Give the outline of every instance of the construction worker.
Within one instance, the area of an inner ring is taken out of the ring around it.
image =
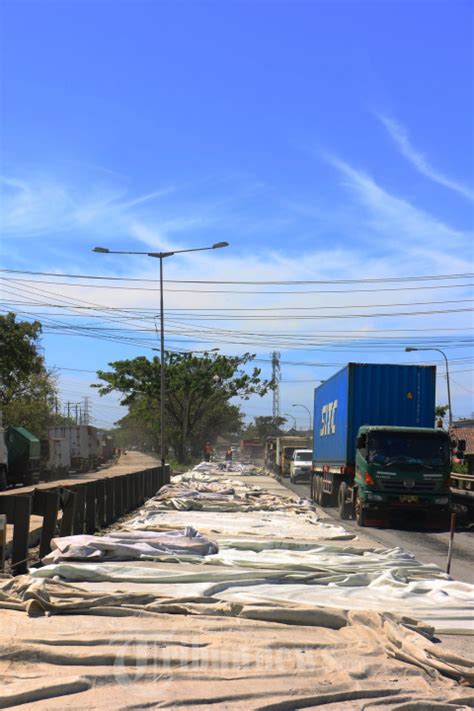
[[[210,443],[211,442],[207,442],[203,449],[204,461],[209,462],[210,462],[211,458],[212,454],[213,456],[214,451]]]

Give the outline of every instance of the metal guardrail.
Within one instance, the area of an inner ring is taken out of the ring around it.
[[[467,509],[470,516],[474,510],[474,475],[466,473],[453,473],[451,475],[451,494],[453,503],[460,504]]]
[[[51,550],[50,544],[58,529],[59,535],[64,536],[80,534],[92,534],[116,521],[125,514],[143,504],[145,500],[151,497],[164,485],[169,483],[170,470],[168,465],[163,473],[161,466],[131,473],[114,475],[71,484],[65,486],[52,484],[33,489],[25,493],[12,490],[0,493],[0,524],[3,513],[7,523],[13,525],[13,538],[11,548],[11,568],[13,576],[27,572],[30,520],[31,515],[43,516],[39,549],[39,560]],[[5,569],[0,555],[0,572]],[[62,516],[58,527],[58,514],[61,509]],[[3,533],[0,525],[0,539]]]

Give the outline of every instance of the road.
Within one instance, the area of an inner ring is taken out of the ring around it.
[[[402,529],[365,527],[361,528],[352,520],[341,522],[337,510],[333,508],[322,509],[317,507],[321,513],[330,519],[343,525],[347,529],[365,537],[378,546],[389,548],[398,546],[413,553],[418,560],[425,563],[435,563],[445,571],[448,550],[449,532],[429,532],[411,527]],[[458,527],[455,534],[451,573],[452,577],[458,580],[474,584],[474,523],[470,526]],[[300,496],[309,498],[310,492],[309,484],[291,484],[288,479],[282,479],[281,483]]]

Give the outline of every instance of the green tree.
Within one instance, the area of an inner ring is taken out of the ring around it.
[[[27,322],[17,321],[15,313],[9,313],[5,316],[0,316],[0,351],[1,355],[0,374],[0,401],[4,426],[24,426],[40,437],[45,435],[48,427],[56,422],[57,386],[55,372],[46,369],[43,356],[39,352],[39,340],[42,325],[38,322]]]
[[[259,439],[263,444],[268,437],[282,435],[282,428],[286,421],[286,419],[282,417],[262,416],[254,417],[254,423],[250,424],[244,432],[245,438],[254,438]]]
[[[57,394],[55,377],[53,373],[46,370],[38,374],[33,374],[23,380],[21,391],[18,396],[11,399],[3,406],[3,420],[4,426],[12,425],[25,427],[38,437],[42,437],[46,435],[48,427],[60,423],[56,414]],[[68,418],[59,418],[63,420]]]
[[[181,462],[186,460],[190,451],[202,446],[204,440],[213,441],[218,434],[233,433],[241,428],[240,409],[229,401],[235,397],[246,399],[255,394],[262,396],[272,387],[272,382],[260,378],[261,371],[257,367],[248,372],[244,368],[255,356],[247,353],[242,356],[230,356],[207,354],[200,356],[190,353],[165,353],[166,413],[166,438],[173,448],[177,459]],[[102,396],[115,390],[123,394],[121,404],[129,406],[135,428],[139,422],[143,431],[156,438],[160,425],[160,361],[157,356],[151,360],[141,356],[132,360],[126,360],[109,363],[113,371],[98,371],[98,376],[105,384],[95,384]]]
[[[0,402],[3,406],[20,397],[29,393],[31,388],[31,376],[38,376],[45,373],[44,359],[38,351],[38,340],[41,333],[41,325],[38,321],[31,322],[17,322],[15,313],[9,313],[4,316],[0,316],[0,352],[1,356],[0,373]]]
[[[444,405],[437,405],[435,408],[435,416],[438,417],[445,419],[443,418],[447,415],[446,414],[449,409],[449,405],[448,404]]]

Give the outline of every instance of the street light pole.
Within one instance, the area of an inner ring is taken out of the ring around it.
[[[177,250],[166,252],[147,252],[112,250],[102,247],[95,247],[92,251],[97,253],[110,254],[144,255],[160,259],[160,365],[160,437],[161,463],[163,474],[166,462],[165,447],[165,362],[164,321],[164,300],[163,277],[163,262],[164,258],[176,255],[174,254],[211,250],[229,246],[229,242],[220,242],[208,247]]]
[[[293,404],[292,407],[301,407],[307,411],[309,418],[309,431],[312,432],[312,417],[309,408],[304,405],[300,404]]]
[[[297,425],[296,418],[292,415],[288,413],[283,413],[283,415],[287,417],[291,417],[293,419],[294,423],[294,426],[296,432],[297,430]]]
[[[448,398],[449,418],[449,427],[453,426],[452,425],[452,417],[451,394],[450,385],[449,368],[448,359],[446,355],[442,350],[438,348],[410,347],[406,347],[405,350],[406,352],[419,351],[435,351],[441,353],[445,360],[446,369],[447,391]]]
[[[164,306],[163,283],[163,257],[160,255],[160,341],[160,425],[160,447],[161,455],[162,477],[165,473],[165,412],[164,401],[165,391],[165,377],[164,360],[165,356],[164,341]]]

